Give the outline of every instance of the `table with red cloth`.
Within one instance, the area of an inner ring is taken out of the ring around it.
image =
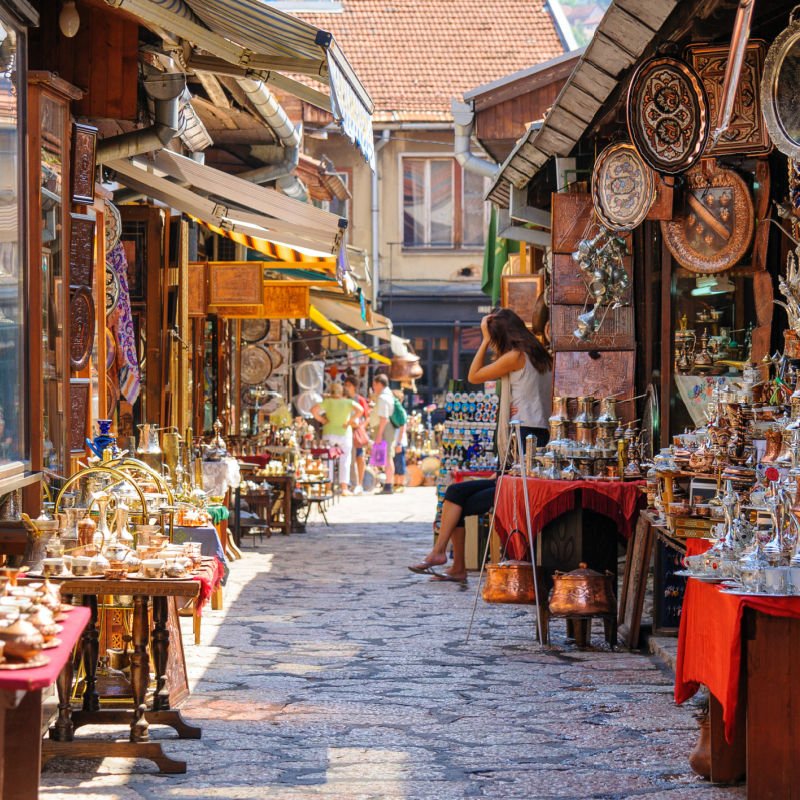
[[[536,536],[546,525],[566,513],[579,508],[602,514],[615,522],[621,535],[627,539],[632,535],[638,515],[646,500],[640,487],[644,485],[643,481],[614,481],[588,480],[568,481],[527,478],[531,515],[532,535]],[[526,526],[525,503],[521,477],[505,475],[499,482],[495,497],[495,527],[503,542],[516,527],[524,531]],[[528,550],[519,537],[514,537],[508,545],[508,555],[516,559],[522,559]]]
[[[225,567],[218,557],[213,556],[209,557],[203,557],[200,565],[192,576],[192,579],[200,583],[200,590],[195,602],[197,615],[201,614],[202,608],[209,600],[215,590],[219,589],[222,583],[225,572]]]
[[[10,671],[0,670],[0,797],[21,800],[34,800],[38,797],[41,755],[42,690],[56,682],[66,665],[70,664],[74,646],[81,636],[90,616],[89,608],[76,607],[65,616],[59,636],[60,643],[57,647],[43,651],[48,663],[36,668]]]

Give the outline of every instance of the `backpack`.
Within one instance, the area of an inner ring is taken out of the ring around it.
[[[407,414],[400,400],[395,397],[394,400],[394,407],[391,415],[389,419],[390,424],[397,430],[407,423]]]

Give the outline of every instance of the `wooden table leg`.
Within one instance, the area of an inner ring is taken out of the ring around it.
[[[131,724],[130,742],[145,742],[149,740],[148,722],[145,716],[146,710],[145,700],[149,677],[148,638],[148,600],[147,596],[135,595],[134,600],[133,621],[132,626],[133,648],[130,658],[131,682],[133,691],[134,715]]]
[[[0,702],[12,698],[5,711],[5,725],[2,757],[3,763],[3,783],[0,787],[0,796],[5,800],[37,800],[39,793],[39,782],[41,767],[42,736],[41,738],[42,694],[41,690],[22,693],[2,693],[7,698],[0,698]]]
[[[73,665],[71,656],[66,662],[58,677],[56,685],[59,702],[58,707],[58,716],[55,723],[49,730],[49,737],[55,741],[74,741],[74,727],[72,719],[71,697],[73,678]]]
[[[152,636],[152,654],[156,675],[156,687],[153,699],[153,711],[166,710],[170,708],[169,693],[167,687],[167,662],[169,634],[167,628],[167,616],[168,610],[166,597],[154,597],[152,602],[154,626]]]
[[[96,675],[99,653],[98,600],[97,595],[85,595],[82,603],[90,609],[91,616],[82,636],[82,654],[85,677],[82,707],[84,711],[91,712],[99,710],[100,706],[98,694],[96,688]]]

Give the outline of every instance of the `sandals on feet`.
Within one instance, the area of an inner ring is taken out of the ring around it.
[[[457,583],[463,586],[467,585],[467,577],[458,577],[445,573],[439,573],[432,569],[429,572],[432,581],[449,582]]]
[[[407,569],[416,574],[426,574],[435,575],[440,573],[435,572],[434,567],[439,566],[445,566],[441,564],[435,564],[425,561],[424,561],[416,565],[410,566]]]

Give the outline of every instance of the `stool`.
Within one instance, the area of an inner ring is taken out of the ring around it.
[[[565,616],[567,627],[567,636],[574,639],[576,646],[582,649],[590,645],[592,619],[599,618],[603,620],[605,638],[611,649],[615,648],[617,636],[617,614],[613,613],[581,616]]]

